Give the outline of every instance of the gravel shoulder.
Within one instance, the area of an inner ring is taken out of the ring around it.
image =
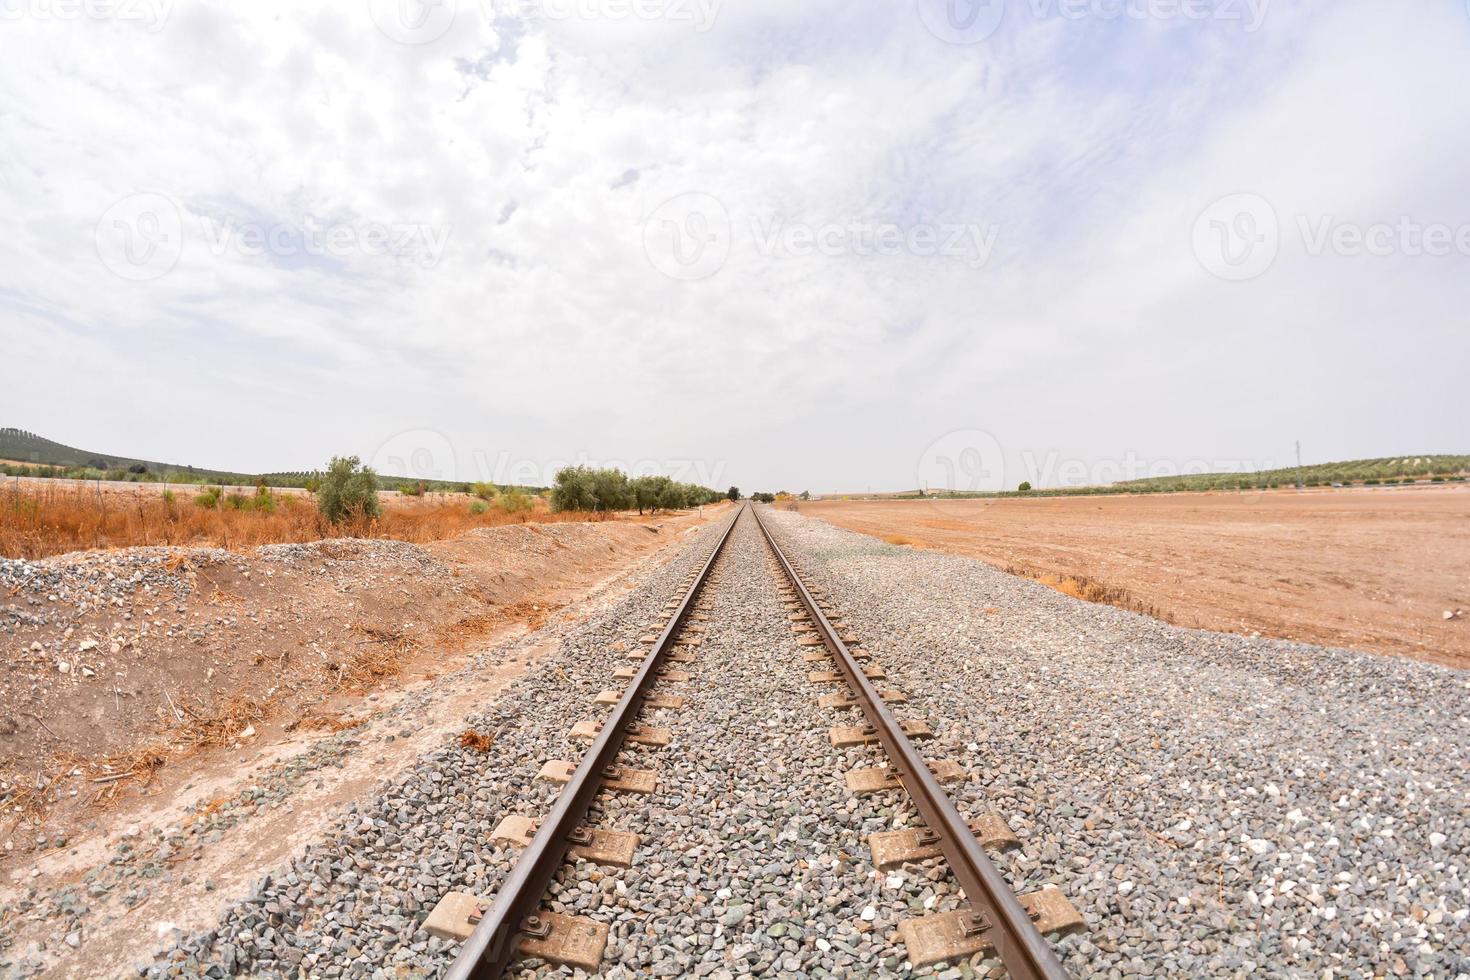
[[[1171,627],[1153,619],[1073,599],[973,560],[891,546],[793,514],[770,512],[783,541],[807,556],[808,568],[925,716],[948,722],[936,746],[982,776],[953,794],[967,806],[987,802],[1005,815],[1025,844],[1018,857],[999,859],[1015,880],[1060,885],[1089,920],[1090,932],[1067,943],[1067,966],[1080,975],[1365,975],[1457,976],[1470,972],[1467,763],[1470,758],[1470,672],[1361,653]]]

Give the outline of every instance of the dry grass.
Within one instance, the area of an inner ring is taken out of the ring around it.
[[[0,492],[0,556],[34,559],[79,550],[153,545],[206,546],[239,549],[274,543],[302,543],[337,537],[385,538],[420,543],[449,538],[476,528],[510,524],[599,520],[601,515],[578,513],[552,514],[542,503],[530,510],[512,514],[493,506],[480,514],[472,514],[468,497],[442,496],[407,500],[387,499],[380,518],[351,520],[334,526],[319,515],[312,498],[300,495],[276,494],[274,512],[200,507],[192,498],[200,488],[180,488],[171,500],[156,492],[108,492],[74,484],[38,485],[12,483]]]
[[[1009,565],[1004,569],[1006,573],[1032,579],[1063,594],[1089,602],[1104,604],[1168,621],[1157,608],[1138,599],[1127,590],[1106,584],[1082,575],[1033,570]]]
[[[459,742],[462,748],[483,753],[488,752],[493,745],[495,740],[493,735],[488,736],[471,729],[466,729],[461,735]]]
[[[912,546],[916,544],[914,540],[902,535],[894,534],[883,535],[883,540],[891,545],[900,546]]]
[[[363,726],[369,720],[365,717],[353,718],[346,718],[339,714],[324,715],[304,717],[286,726],[287,731],[322,731],[335,734],[343,731],[354,730]]]

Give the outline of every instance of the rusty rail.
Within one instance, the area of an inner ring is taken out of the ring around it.
[[[695,602],[744,508],[736,510],[685,596],[577,768],[533,838],[446,974],[446,980],[489,980],[500,977],[515,958],[522,939],[537,932],[536,915],[549,884],[563,862],[600,787],[604,772],[611,766],[623,744],[629,725],[636,723],[665,655],[687,620]]]
[[[1070,977],[1049,944],[978,841],[913,744],[798,575],[762,519],[759,508],[751,508],[759,527],[855,697],[928,829],[937,837],[937,844],[975,912],[973,927],[986,935],[1011,978],[1061,980]]]

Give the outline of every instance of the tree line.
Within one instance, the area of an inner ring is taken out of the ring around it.
[[[694,484],[677,482],[666,476],[644,476],[631,478],[623,471],[613,468],[598,468],[579,465],[564,468],[557,473],[550,497],[552,511],[574,511],[603,512],[637,509],[639,513],[690,508],[712,503],[726,498],[727,493]]]

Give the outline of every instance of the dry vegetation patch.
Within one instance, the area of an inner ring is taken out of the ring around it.
[[[531,504],[522,510],[491,505],[462,494],[431,494],[416,498],[384,493],[382,514],[377,518],[355,517],[333,525],[318,512],[314,499],[303,492],[225,490],[222,494],[196,487],[168,489],[152,485],[119,488],[58,481],[15,481],[9,481],[0,493],[0,557],[39,558],[87,549],[145,546],[196,546],[244,549],[266,544],[311,542],[335,538],[377,538],[422,543],[446,539],[474,529],[526,523],[586,522],[604,519],[608,516],[576,512],[553,513],[540,498],[524,498]]]

